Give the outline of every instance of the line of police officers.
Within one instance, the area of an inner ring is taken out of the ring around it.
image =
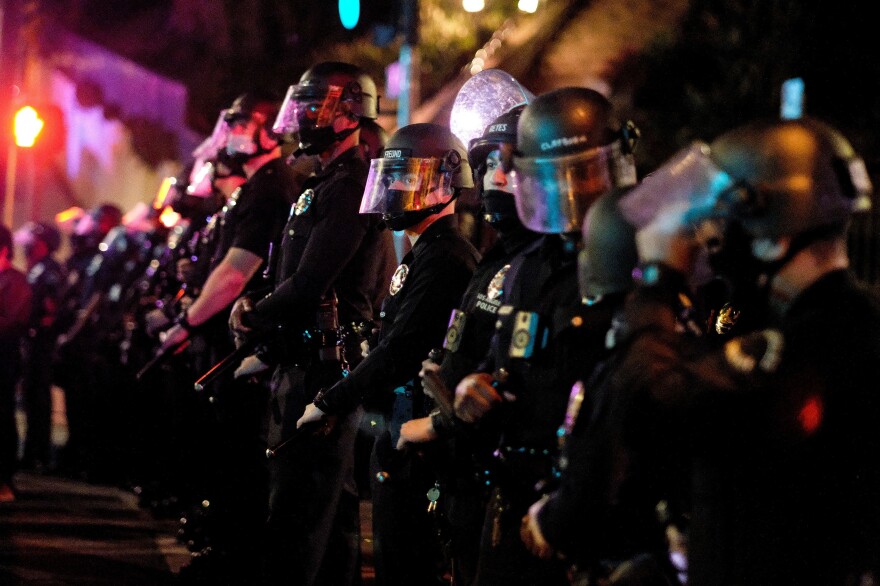
[[[359,495],[372,497],[374,565],[378,584],[871,584],[880,578],[880,441],[871,424],[880,417],[876,388],[880,365],[880,302],[848,269],[845,235],[851,213],[866,209],[872,189],[864,165],[840,133],[814,119],[756,121],[684,150],[639,183],[633,157],[639,131],[617,120],[610,101],[594,90],[565,86],[505,111],[467,145],[441,124],[411,124],[377,140],[378,95],[373,80],[353,64],[326,61],[307,70],[281,103],[247,93],[225,110],[178,189],[176,207],[192,220],[169,236],[139,281],[129,328],[163,332],[156,367],[139,372],[140,400],[161,423],[139,423],[161,450],[143,443],[137,463],[150,467],[188,508],[181,534],[195,554],[180,578],[194,584],[357,584],[360,579]],[[456,203],[474,186],[494,235],[491,246],[478,251],[457,225]],[[374,426],[368,486],[357,485],[355,453],[362,420]],[[391,231],[403,231],[408,251],[397,263]],[[234,184],[220,207],[204,204]],[[286,144],[299,145],[287,160],[281,153]],[[200,193],[200,176],[212,186]]]

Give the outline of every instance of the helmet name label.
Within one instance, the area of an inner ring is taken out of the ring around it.
[[[545,151],[557,148],[561,146],[567,147],[568,146],[572,146],[589,142],[588,136],[583,135],[572,137],[563,137],[543,142],[540,145],[541,150]]]

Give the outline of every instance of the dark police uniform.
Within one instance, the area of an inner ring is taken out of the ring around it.
[[[205,482],[206,497],[210,502],[217,532],[212,536],[213,560],[226,557],[218,566],[209,570],[228,574],[222,577],[234,583],[238,572],[256,572],[260,543],[254,536],[261,534],[265,515],[266,492],[265,435],[265,413],[268,391],[263,384],[234,379],[229,371],[207,386],[205,393],[213,397],[213,402],[203,404],[209,415],[199,423],[206,426],[203,457],[207,459],[206,471],[210,476]],[[212,237],[211,271],[219,264],[232,246],[246,250],[268,261],[271,247],[277,247],[291,201],[293,179],[283,159],[277,157],[260,167],[227,201],[217,215]],[[193,332],[191,345],[196,378],[235,349],[228,327],[229,309],[217,313]],[[245,292],[267,287],[259,270],[245,288]],[[196,567],[184,577],[200,579]]]
[[[850,272],[838,269],[823,276],[795,298],[777,327],[730,339],[719,352],[692,348],[679,336],[671,335],[670,301],[665,306],[641,291],[628,306],[627,313],[635,331],[622,371],[630,375],[626,383],[673,408],[680,408],[688,418],[693,471],[692,516],[689,534],[689,584],[856,584],[867,572],[880,573],[880,521],[878,457],[880,442],[874,428],[880,412],[875,383],[880,373],[880,305],[876,293],[857,283]],[[664,289],[663,281],[653,287]]]
[[[679,414],[646,396],[619,384],[620,378],[627,379],[632,374],[619,372],[627,347],[617,342],[627,329],[622,315],[626,292],[618,292],[599,300],[614,312],[613,325],[608,334],[609,355],[584,376],[572,390],[564,422],[560,427],[560,477],[558,487],[549,495],[537,518],[544,539],[572,565],[573,585],[592,585],[606,579],[613,572],[638,572],[639,584],[646,586],[677,583],[668,559],[664,530],[666,522],[678,522],[689,512],[686,461],[682,456],[683,422]],[[684,332],[697,326],[692,303],[683,288],[673,299],[678,305],[675,319]],[[667,519],[657,514],[660,503]]]
[[[58,333],[55,328],[57,315],[61,302],[61,293],[65,279],[63,267],[51,256],[47,256],[32,266],[26,276],[32,291],[32,304],[28,334],[23,343],[23,370],[21,382],[27,417],[27,432],[24,451],[24,462],[28,465],[50,465],[52,460],[51,445],[51,415],[52,357],[55,339]]]
[[[401,425],[407,420],[427,416],[428,410],[421,387],[416,383],[422,360],[442,341],[451,310],[457,307],[479,259],[479,253],[459,232],[454,214],[437,219],[419,237],[392,278],[389,293],[382,307],[380,330],[376,345],[352,373],[316,398],[316,405],[326,413],[343,416],[363,403],[375,405],[389,423],[387,430],[376,439],[371,464],[373,507],[374,555],[378,584],[429,584],[437,577],[438,547],[424,494],[434,484],[434,475],[426,463],[412,454],[399,452],[395,449]],[[381,472],[384,482],[377,481]]]
[[[304,183],[302,193],[292,207],[283,233],[276,271],[275,290],[259,302],[243,319],[265,332],[281,331],[268,339],[262,359],[278,363],[271,381],[268,444],[274,447],[289,439],[296,429],[295,424],[320,387],[332,385],[361,360],[361,337],[370,331],[379,306],[387,290],[376,290],[377,273],[384,271],[388,280],[395,257],[392,236],[375,216],[358,213],[368,169],[359,149],[353,146]],[[322,584],[351,584],[359,570],[359,522],[358,495],[354,485],[354,443],[361,413],[356,409],[339,417],[329,435],[307,436],[287,445],[270,463],[268,570],[271,583]]]
[[[443,507],[448,525],[450,555],[457,581],[468,585],[475,575],[481,529],[485,510],[485,483],[482,477],[483,464],[497,443],[497,437],[486,422],[476,428],[466,426],[456,419],[446,417],[436,408],[431,414],[433,427],[447,447],[448,459],[438,471]],[[475,371],[485,357],[493,334],[511,260],[525,247],[537,239],[540,235],[521,227],[505,232],[500,232],[495,242],[486,252],[477,266],[457,310],[453,313],[444,346],[443,358],[440,367],[440,377],[446,388],[452,392],[461,379]]]
[[[476,584],[567,584],[564,566],[556,560],[542,561],[530,555],[519,538],[520,519],[542,492],[535,487],[554,482],[557,441],[556,432],[564,416],[571,387],[589,365],[593,365],[603,356],[605,335],[611,323],[611,313],[601,306],[590,308],[582,303],[577,281],[577,239],[553,235],[546,235],[527,248],[513,261],[505,283],[504,305],[498,310],[498,324],[487,359],[479,370],[495,374],[499,389],[515,395],[516,400],[502,404],[492,416],[496,417],[501,436],[492,473],[493,490],[484,525]]]

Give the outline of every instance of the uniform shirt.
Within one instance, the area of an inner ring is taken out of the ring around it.
[[[388,296],[382,306],[381,325],[376,347],[371,349],[366,358],[345,378],[326,391],[318,404],[322,411],[333,414],[352,410],[364,401],[382,404],[389,402],[394,389],[411,381],[417,376],[422,362],[432,349],[441,343],[451,310],[457,306],[472,276],[480,255],[470,242],[459,232],[454,214],[439,218],[421,234],[410,251],[406,254],[391,283]],[[400,277],[405,270],[407,275],[400,285]]]
[[[670,310],[654,299],[635,296],[626,311],[641,321],[619,372],[629,376],[619,382],[641,390],[663,405],[680,408],[687,418],[693,489],[689,547],[689,585],[757,584],[855,584],[865,569],[880,575],[880,440],[875,423],[880,420],[880,396],[876,390],[880,374],[880,298],[856,281],[850,272],[841,269],[827,274],[796,297],[777,328],[764,330],[728,340],[720,350],[692,348],[674,330]]]
[[[557,235],[546,235],[526,249],[512,262],[503,304],[513,309],[508,318],[499,315],[499,327],[493,338],[488,358],[479,370],[492,373],[503,367],[509,372],[509,378],[503,384],[503,389],[516,396],[516,400],[502,404],[499,415],[503,436],[503,446],[555,451],[557,442],[556,431],[563,420],[571,387],[578,378],[605,354],[605,334],[611,325],[611,313],[602,307],[589,308],[582,303],[577,280],[577,243],[573,240],[564,240]],[[511,349],[516,343],[510,317],[521,311],[533,313],[536,327],[533,333],[534,349],[530,357],[511,357]],[[500,309],[499,314],[506,313],[508,309]]]
[[[358,213],[368,169],[359,148],[353,147],[332,161],[328,167],[304,182],[302,193],[292,207],[282,234],[281,248],[276,269],[277,286],[272,294],[261,300],[247,317],[250,323],[295,325],[299,328],[314,328],[315,311],[321,298],[332,289],[338,298],[339,324],[372,321],[388,289],[377,290],[374,284],[378,273],[384,273],[386,282],[393,268],[394,248],[391,232],[384,229],[378,216]]]
[[[32,336],[37,332],[47,329],[54,325],[61,302],[61,297],[64,280],[64,268],[53,258],[48,256],[35,264],[27,273],[27,281],[32,290],[32,307],[29,322]]]
[[[292,192],[294,181],[291,173],[283,159],[277,158],[268,162],[257,170],[227,201],[217,220],[218,224],[214,229],[216,238],[212,256],[211,271],[223,260],[229,250],[234,247],[249,251],[266,261],[269,255],[270,242],[277,246],[291,201],[296,196]],[[261,280],[262,276],[259,271],[246,286],[246,291],[262,285]]]
[[[26,276],[15,268],[11,267],[0,271],[0,341],[5,342],[14,341],[26,331],[31,305],[31,289],[27,282]]]
[[[447,331],[447,342],[454,345],[454,351],[448,347],[441,365],[440,374],[446,387],[452,390],[463,377],[473,372],[485,357],[495,328],[498,308],[500,307],[511,259],[526,246],[538,238],[538,234],[522,228],[508,235],[501,234],[485,254],[478,265],[458,307],[467,316],[464,327],[455,333],[455,341],[451,340]]]

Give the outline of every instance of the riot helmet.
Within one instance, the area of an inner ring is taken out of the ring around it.
[[[14,241],[21,246],[26,257],[30,259],[38,242],[42,242],[45,246],[45,255],[50,255],[59,249],[61,243],[61,235],[59,230],[50,223],[41,221],[28,221],[15,232],[14,237]]]
[[[268,149],[263,146],[261,138],[261,131],[265,130],[270,139],[278,142],[279,138],[273,131],[271,125],[279,110],[279,105],[268,97],[258,96],[253,93],[245,93],[236,98],[231,107],[222,112],[227,126],[225,150],[229,157],[241,163],[257,156],[271,152],[274,146]],[[250,134],[237,132],[238,127],[246,126],[249,122],[254,122],[255,128]]]
[[[383,149],[389,138],[387,131],[374,120],[362,117],[360,129],[360,144],[365,156],[367,160],[380,156]]]
[[[357,127],[337,132],[333,124],[338,116],[347,116],[358,123],[362,119],[377,119],[379,110],[376,86],[372,78],[357,66],[348,63],[331,61],[317,64],[307,70],[296,85],[290,86],[272,128],[277,134],[298,136],[300,150],[307,154],[320,154],[353,132]]]
[[[626,220],[617,204],[624,191],[615,189],[599,197],[589,209],[584,219],[582,230],[583,239],[578,261],[578,272],[580,292],[583,299],[593,301],[608,295],[627,291],[633,287],[632,273],[638,262],[638,254],[635,238],[636,228]]]
[[[719,195],[718,204],[723,216],[738,220],[752,238],[773,239],[816,232],[843,231],[852,213],[869,209],[872,186],[863,161],[839,132],[828,125],[815,119],[801,118],[750,123],[719,136],[710,144],[712,160],[731,177],[732,186]]]
[[[504,188],[500,189],[496,187],[490,177],[497,173],[506,173],[502,167],[501,152],[502,147],[512,148],[516,143],[518,121],[526,104],[522,104],[501,115],[487,126],[482,136],[472,139],[469,146],[468,159],[472,170],[475,184],[479,188],[485,220],[497,229],[503,230],[522,226],[516,211],[512,181]]]
[[[394,230],[401,230],[415,225],[431,215],[438,213],[457,197],[461,189],[473,187],[471,170],[467,160],[467,151],[459,139],[446,127],[431,123],[417,123],[402,127],[393,134],[386,145],[381,157],[372,160],[359,213],[381,213],[388,227]]]
[[[621,126],[614,120],[611,103],[599,92],[583,87],[565,87],[540,95],[527,105],[518,120],[517,145],[512,158],[515,187],[515,199],[520,219],[527,228],[540,233],[568,233],[580,230],[585,213],[596,199],[613,188],[630,186],[636,184],[636,172],[632,152],[639,132],[631,123]]]

